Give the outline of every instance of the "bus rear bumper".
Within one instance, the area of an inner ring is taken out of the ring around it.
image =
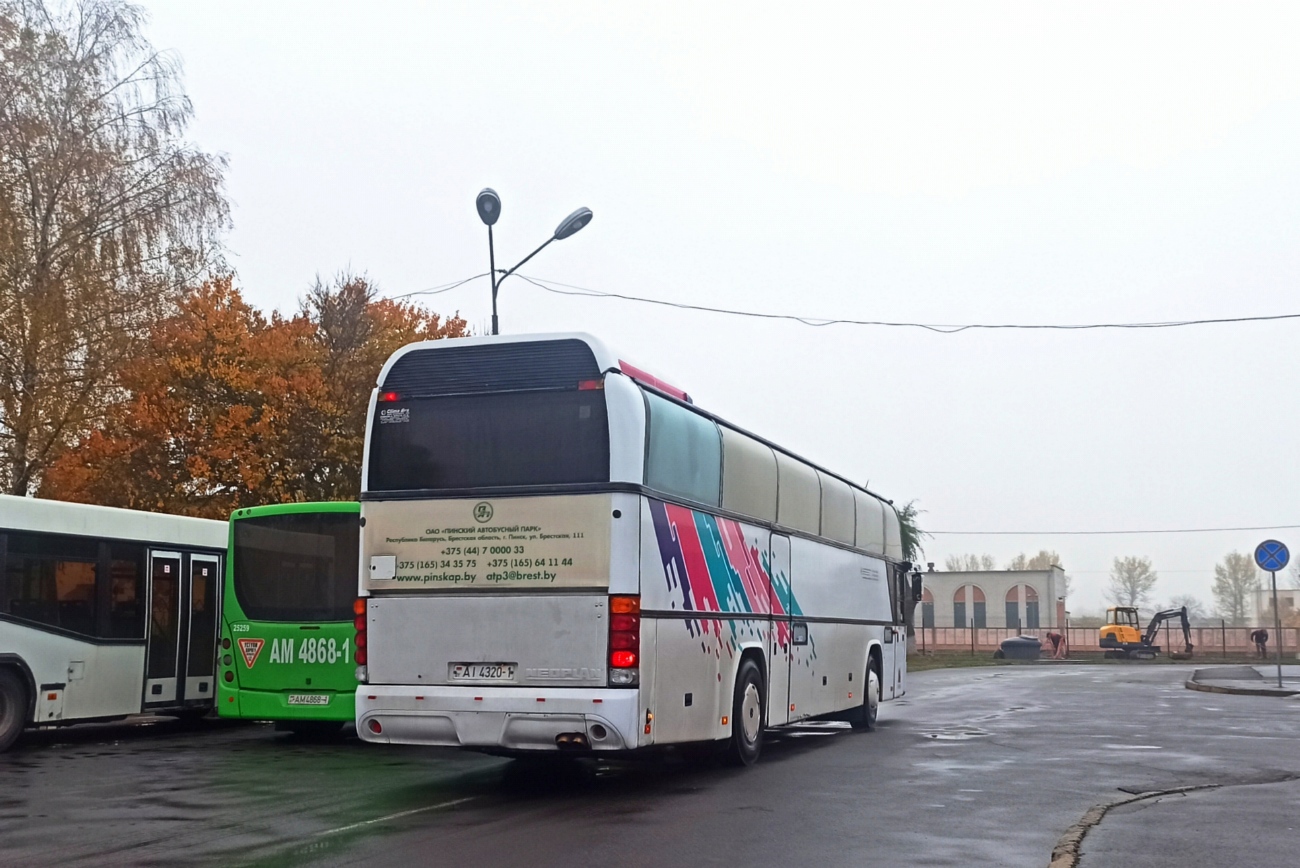
[[[487,747],[523,751],[561,751],[556,738],[581,733],[591,750],[627,750],[637,747],[639,690],[631,689],[532,688],[510,687],[431,687],[396,685],[361,685],[356,692],[356,727],[359,736],[367,742],[458,747]]]

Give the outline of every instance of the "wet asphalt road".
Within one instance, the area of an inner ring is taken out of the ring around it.
[[[1300,701],[1197,693],[1183,688],[1184,666],[1039,666],[928,672],[913,675],[909,698],[883,706],[880,730],[858,735],[831,725],[806,728],[773,738],[757,768],[737,771],[694,760],[611,764],[533,764],[450,751],[300,741],[262,726],[152,724],[84,727],[27,736],[0,760],[0,864],[46,865],[307,864],[555,865],[780,864],[825,865],[1044,866],[1058,837],[1093,805],[1133,792],[1216,783],[1224,788],[1117,809],[1084,840],[1082,864],[1222,864],[1223,851],[1241,857],[1238,864],[1269,865],[1296,840],[1293,822],[1281,845],[1268,831],[1294,812],[1261,808],[1300,793]],[[1126,856],[1161,852],[1151,846],[1153,827],[1184,855],[1138,863]],[[1197,835],[1218,849],[1196,848]]]

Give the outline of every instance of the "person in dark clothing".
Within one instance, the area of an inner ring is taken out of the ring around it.
[[[1260,628],[1251,633],[1250,637],[1256,646],[1258,658],[1267,658],[1267,644],[1269,637],[1268,630]]]

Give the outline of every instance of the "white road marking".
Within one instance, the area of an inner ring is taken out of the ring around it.
[[[421,813],[444,809],[475,800],[478,797],[464,797],[432,805],[407,810],[388,815],[351,824],[317,833],[314,837],[322,837],[342,833],[375,824]]]

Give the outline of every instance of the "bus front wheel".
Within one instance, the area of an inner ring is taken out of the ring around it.
[[[730,765],[749,766],[756,762],[761,751],[765,718],[765,701],[761,671],[752,659],[746,658],[741,663],[735,683],[731,721],[732,732],[726,758]]]
[[[21,678],[13,669],[3,667],[0,671],[0,752],[7,750],[17,738],[25,727],[28,703],[26,688]]]

